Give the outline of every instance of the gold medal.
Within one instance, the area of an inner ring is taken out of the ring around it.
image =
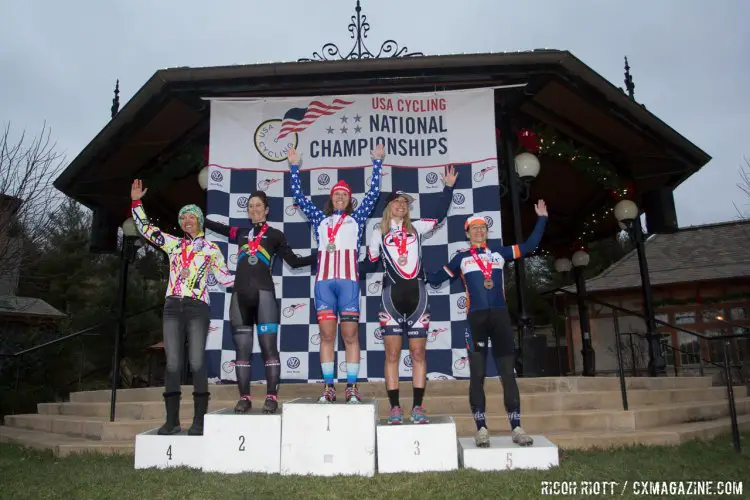
[[[484,281],[484,287],[489,290],[493,288],[494,284],[493,280],[490,278],[486,278]]]

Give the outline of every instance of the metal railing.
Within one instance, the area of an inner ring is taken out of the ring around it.
[[[709,336],[680,327],[654,317],[657,324],[694,336],[707,342],[718,341],[722,342],[723,363],[717,363],[710,360],[703,360],[701,354],[697,355],[700,365],[700,375],[703,376],[703,363],[707,363],[722,369],[727,393],[733,443],[735,451],[741,452],[739,429],[737,420],[736,403],[734,397],[731,368],[737,366],[730,363],[728,347],[731,340],[742,338],[750,338],[750,332],[737,334]],[[618,368],[623,406],[623,410],[628,411],[627,390],[624,374],[624,366],[620,342],[620,334],[618,312],[638,317],[646,321],[647,319],[644,313],[628,309],[587,296],[584,301],[611,309],[613,316]],[[566,290],[561,287],[544,293],[542,295],[554,294],[559,292],[577,297],[577,293]],[[660,343],[660,345],[671,348],[675,352],[680,352],[692,356],[696,355],[669,344]],[[649,337],[636,332],[631,332],[647,339]]]
[[[102,328],[119,327],[117,319],[113,319],[112,321],[100,323],[65,336],[57,338],[30,348],[25,349],[14,353],[3,355],[6,358],[13,359],[15,366],[14,398],[12,406],[12,414],[16,413],[16,407],[19,397],[19,391],[21,375],[21,357],[51,346],[60,344],[69,340],[80,337]],[[158,303],[147,308],[123,317],[123,322],[151,311],[162,307],[164,303]],[[119,367],[113,366],[113,370],[118,370]],[[116,387],[112,387],[112,391],[116,392]],[[81,376],[79,372],[79,384]]]

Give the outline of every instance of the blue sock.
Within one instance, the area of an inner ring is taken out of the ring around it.
[[[359,363],[352,363],[346,362],[347,370],[347,385],[354,385],[357,381],[359,370]]]
[[[321,366],[323,375],[324,383],[329,385],[333,385],[334,381],[334,362],[321,362]]]
[[[484,427],[485,428],[487,427],[486,420],[486,415],[484,410],[475,409],[473,416],[478,431],[479,430]]]
[[[520,409],[516,409],[508,413],[508,419],[512,430],[520,426]]]

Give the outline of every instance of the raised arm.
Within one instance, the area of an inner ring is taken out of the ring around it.
[[[451,260],[451,261],[440,269],[436,271],[426,273],[426,278],[429,283],[439,284],[446,280],[456,278],[461,272],[460,266],[463,257],[460,251]]]
[[[373,168],[372,177],[369,190],[365,195],[362,201],[352,215],[352,216],[361,226],[365,221],[374,208],[379,196],[382,177],[382,164],[385,154],[384,144],[378,144],[375,150],[371,152],[371,156],[373,164]]]
[[[548,214],[545,202],[541,199],[535,206],[535,210],[538,216],[538,218],[532,233],[527,240],[520,244],[509,246],[504,246],[496,250],[506,260],[514,260],[532,253],[538,246],[541,240],[548,218]]]
[[[219,283],[223,286],[228,288],[234,285],[235,278],[230,272],[226,265],[223,255],[217,245],[213,243],[207,242],[210,246],[211,250],[211,270]]]
[[[458,174],[455,171],[455,167],[451,165],[446,167],[445,175],[442,176],[444,187],[441,200],[433,213],[426,213],[427,216],[422,218],[423,221],[428,222],[433,222],[431,229],[447,217],[448,212],[450,208],[453,196],[453,191]]]
[[[147,193],[147,188],[143,189],[141,180],[135,179],[131,187],[131,213],[139,233],[164,252],[169,253],[179,245],[179,238],[167,233],[163,233],[159,228],[151,223],[148,218],[142,205],[141,198]]]
[[[316,256],[313,254],[303,257],[296,255],[288,244],[283,232],[280,232],[280,241],[277,253],[290,267],[295,268],[310,266],[315,262]]]
[[[237,227],[231,227],[215,221],[206,218],[204,224],[205,228],[222,235],[227,237],[233,239],[237,231]]]
[[[311,200],[302,193],[301,181],[299,177],[299,163],[300,157],[294,148],[291,148],[288,153],[288,160],[290,167],[290,177],[292,194],[296,205],[300,207],[305,215],[309,222],[316,226],[320,224],[325,217],[323,211],[314,205]]]

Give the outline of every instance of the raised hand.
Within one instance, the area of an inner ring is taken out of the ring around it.
[[[535,205],[535,211],[538,216],[548,216],[548,213],[545,201],[540,199]]]
[[[375,150],[371,151],[371,158],[375,160],[383,160],[385,155],[385,149],[383,144],[377,144]]]
[[[442,175],[442,180],[444,184],[450,187],[454,185],[456,181],[458,176],[453,165],[446,166],[446,171],[445,175]]]
[[[287,158],[290,165],[299,165],[300,156],[297,152],[295,148],[290,148],[288,151]]]
[[[147,192],[147,188],[143,190],[143,185],[141,179],[135,179],[131,186],[131,200],[136,201],[141,199]]]

